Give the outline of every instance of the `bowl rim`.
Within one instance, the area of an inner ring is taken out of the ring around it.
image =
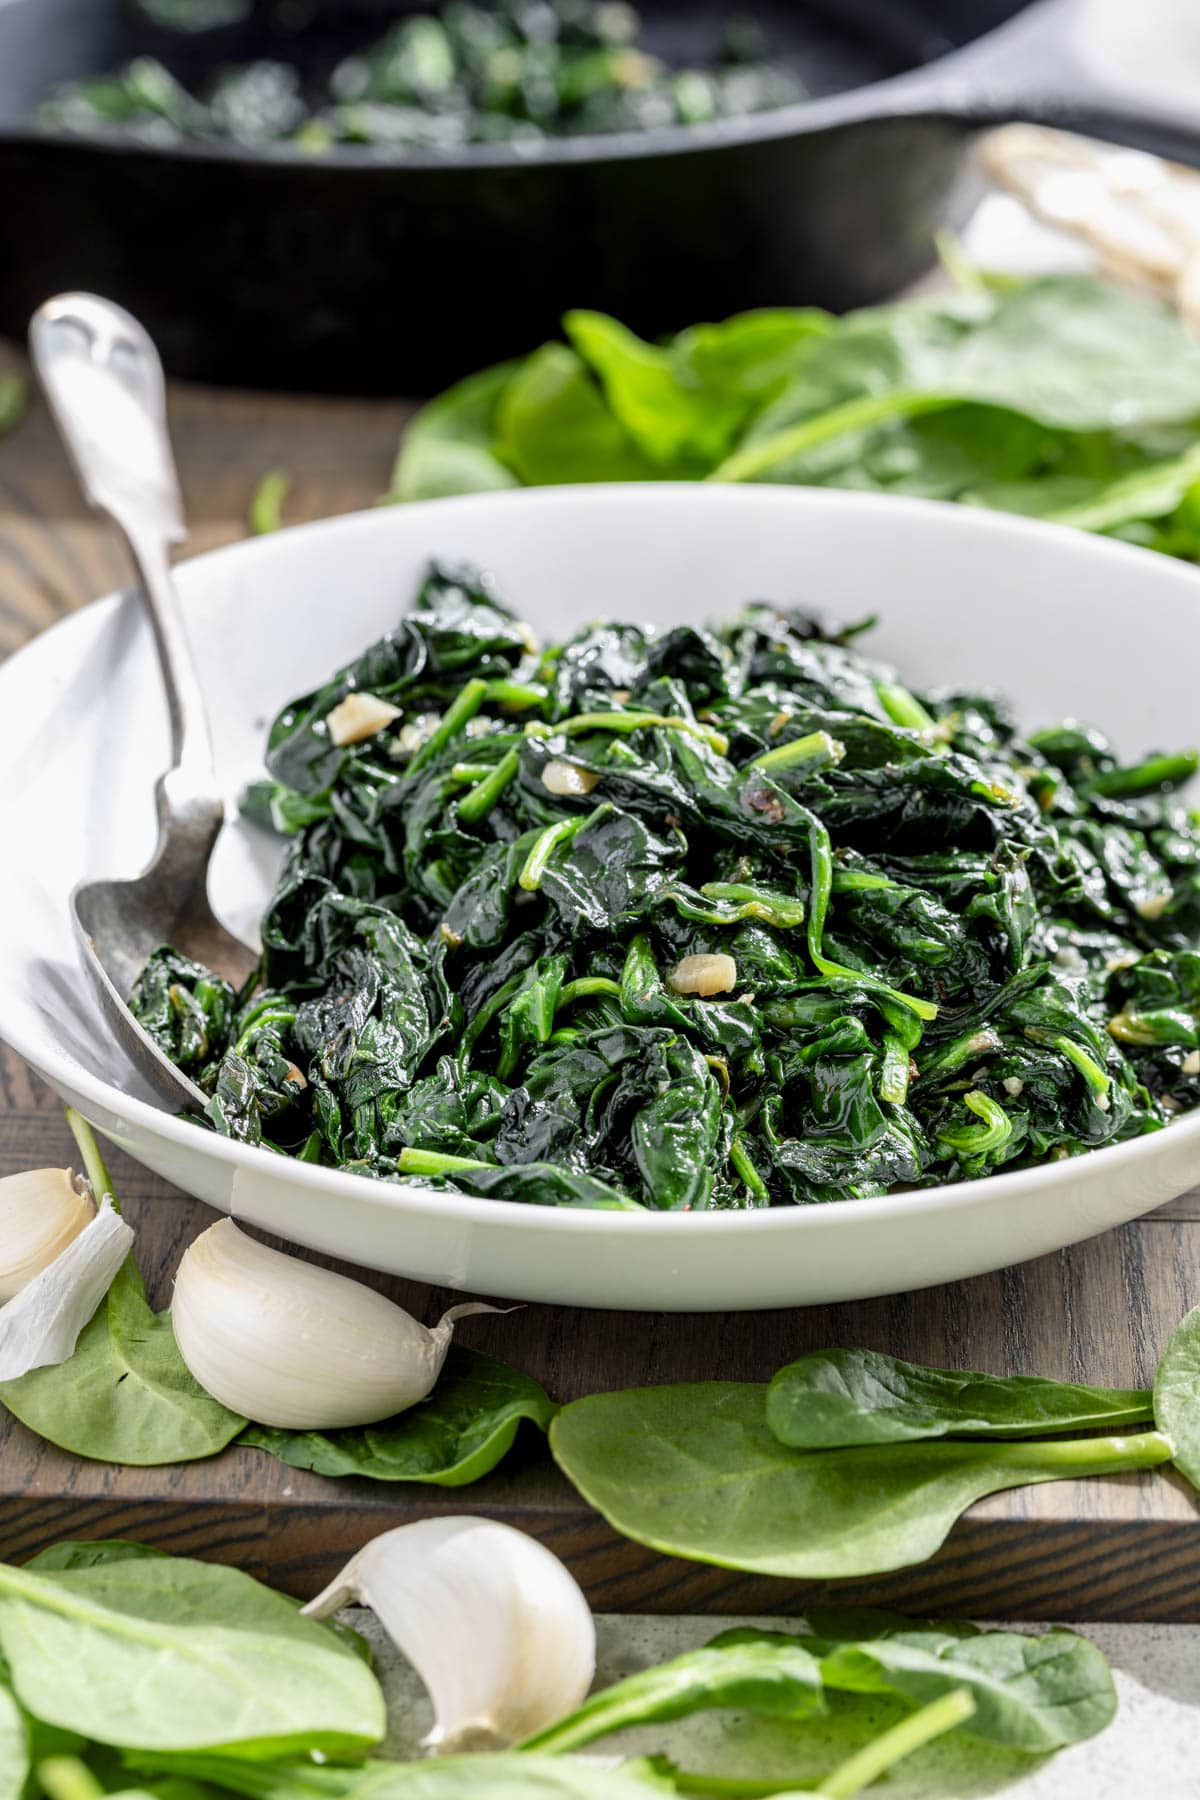
[[[897,1193],[796,1206],[685,1212],[652,1209],[624,1212],[483,1198],[406,1180],[384,1179],[302,1162],[268,1149],[221,1137],[96,1077],[48,1040],[33,1042],[4,1022],[0,1037],[55,1086],[61,1084],[95,1108],[175,1147],[199,1151],[233,1167],[285,1179],[298,1187],[404,1214],[429,1214],[445,1225],[608,1235],[618,1229],[649,1236],[705,1233],[867,1229],[886,1217],[973,1210],[1031,1190],[1052,1194],[1076,1184],[1082,1167],[1095,1171],[1092,1180],[1142,1156],[1164,1141],[1164,1132],[1152,1132],[1056,1161]],[[845,490],[764,484],[662,482],[571,485],[460,495],[321,518],[221,546],[177,564],[186,603],[190,567],[270,561],[294,541],[316,536],[387,535],[396,520],[519,506],[532,512],[609,505],[651,509],[662,499],[683,498],[738,510],[788,508],[842,512],[848,525],[861,514],[905,515],[935,523],[940,532],[987,539],[1056,543],[1086,565],[1091,559],[1127,564],[1130,574],[1184,592],[1192,604],[1200,604],[1197,570],[1156,552],[1036,519],[937,500]],[[117,590],[63,616],[0,665],[0,695],[28,654],[115,609],[129,590]],[[1172,1143],[1200,1140],[1199,1106],[1165,1127]]]

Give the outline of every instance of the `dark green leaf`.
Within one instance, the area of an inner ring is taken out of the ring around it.
[[[998,1377],[924,1367],[867,1350],[835,1350],[811,1353],[776,1373],[767,1392],[766,1416],[769,1427],[782,1443],[803,1450],[947,1437],[984,1438],[1027,1438],[1080,1429],[1152,1422],[1153,1416],[1150,1393],[1093,1388],[1036,1377]]]
[[[539,1384],[504,1363],[474,1351],[453,1346],[431,1397],[394,1420],[366,1427],[325,1432],[298,1432],[250,1424],[238,1441],[267,1451],[291,1465],[335,1477],[353,1475],[381,1481],[417,1481],[455,1488],[476,1481],[489,1472],[510,1449],[522,1419],[546,1431],[556,1408]]]

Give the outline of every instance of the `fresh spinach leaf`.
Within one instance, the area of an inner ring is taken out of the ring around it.
[[[0,377],[0,435],[14,428],[22,418],[27,402],[28,388],[23,378],[15,373],[2,373]]]
[[[1081,1429],[1153,1422],[1150,1392],[1099,1389],[1037,1377],[999,1377],[927,1367],[864,1349],[812,1352],[777,1372],[767,1389],[766,1416],[770,1429],[781,1442],[797,1449],[817,1449],[949,1437],[984,1438],[1028,1438]]]
[[[525,1750],[559,1753],[578,1749],[600,1737],[638,1725],[682,1718],[704,1709],[734,1708],[769,1717],[800,1719],[823,1708],[820,1668],[816,1658],[797,1640],[778,1635],[730,1633],[708,1645],[636,1674],[589,1697],[571,1714],[527,1740]]]
[[[1039,1755],[1094,1736],[1112,1722],[1117,1702],[1111,1673],[1103,1654],[1086,1638],[1059,1628],[1040,1634],[981,1629],[959,1621],[918,1621],[891,1613],[864,1609],[840,1612],[809,1609],[810,1635],[795,1639],[817,1659],[824,1687],[859,1693],[886,1693],[920,1706],[956,1688],[971,1692],[976,1708],[965,1729],[971,1734],[1026,1753]],[[715,1639],[713,1648],[777,1640],[777,1635],[737,1630]]]
[[[1063,1440],[886,1444],[813,1452],[788,1449],[768,1430],[765,1387],[757,1384],[701,1383],[600,1394],[570,1403],[558,1413],[549,1431],[555,1461],[586,1499],[623,1535],[671,1555],[793,1579],[832,1579],[878,1573],[924,1561],[936,1552],[961,1513],[987,1494],[1038,1482],[1157,1466],[1170,1459],[1172,1445],[1159,1433]]]
[[[456,493],[500,490],[521,485],[519,477],[500,460],[494,449],[496,406],[516,371],[517,364],[503,364],[464,379],[421,410],[406,430],[402,455],[397,458],[390,498],[401,501],[437,498]]]
[[[245,1796],[245,1800],[477,1800],[540,1800],[644,1800],[647,1794],[676,1794],[676,1784],[657,1761],[629,1760],[616,1767],[594,1766],[585,1760],[548,1754],[503,1753],[436,1757],[412,1764],[373,1760],[350,1769],[203,1757],[164,1758],[167,1766]],[[146,1759],[136,1758],[134,1767],[146,1766]],[[156,1758],[149,1767],[161,1766]]]
[[[385,1725],[382,1695],[371,1671],[334,1630],[301,1616],[296,1603],[233,1569],[183,1558],[145,1556],[50,1572],[0,1565],[0,1644],[17,1699],[36,1718],[98,1742],[128,1748],[175,1750],[236,1747],[239,1755],[276,1755],[309,1750],[346,1755],[379,1741]]]
[[[247,1422],[211,1398],[190,1375],[175,1344],[169,1312],[154,1314],[147,1301],[144,1284],[131,1254],[117,1273],[106,1300],[81,1334],[73,1355],[66,1361],[0,1384],[0,1400],[20,1421],[48,1441],[79,1455],[104,1461],[143,1466],[189,1461],[213,1455],[233,1440]]]
[[[1200,1488],[1200,1310],[1199,1306],[1187,1314],[1172,1334],[1158,1368],[1152,1394],[1156,1426],[1173,1444],[1173,1463],[1194,1487]]]
[[[32,1770],[31,1733],[27,1716],[8,1686],[0,1678],[0,1800],[23,1800]]]
[[[425,410],[401,446],[392,495],[401,499],[448,490],[445,478],[426,478],[431,443],[446,443],[446,469],[458,492],[485,489],[505,479],[532,483],[655,478],[783,481],[922,495],[1028,513],[1120,536],[1172,555],[1200,558],[1200,501],[1196,501],[1196,426],[1200,418],[1200,354],[1176,319],[1161,305],[1087,276],[1050,276],[1002,283],[967,282],[962,293],[871,308],[838,319],[811,309],[775,309],[690,328],[662,344],[645,343],[618,322],[596,313],[569,313],[563,324],[572,349],[554,344],[477,378],[487,405],[470,410],[463,384]],[[455,423],[440,410],[469,412],[469,449],[455,464]],[[510,401],[519,428],[505,426]]]
[[[45,1573],[84,1569],[164,1556],[168,1554],[155,1547],[128,1540],[104,1540],[64,1541],[42,1549],[27,1560],[22,1566],[27,1569]]]
[[[430,1397],[394,1420],[371,1426],[327,1432],[296,1432],[250,1424],[238,1441],[267,1451],[294,1467],[310,1469],[327,1476],[355,1475],[381,1481],[420,1481],[454,1488],[477,1480],[493,1469],[511,1447],[522,1419],[531,1421],[544,1432],[557,1408],[537,1382],[493,1357],[454,1346]]]

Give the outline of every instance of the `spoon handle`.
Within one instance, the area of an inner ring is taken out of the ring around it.
[[[124,308],[87,293],[66,293],[46,301],[31,318],[29,342],[33,362],[88,504],[113,519],[127,540],[149,614],[168,703],[173,765],[159,784],[159,810],[165,830],[178,814],[220,812],[205,706],[170,569],[169,548],[186,537],[180,492],[166,427],[163,372],[154,345],[142,326]]]

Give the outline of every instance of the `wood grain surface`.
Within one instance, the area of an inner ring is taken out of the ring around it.
[[[942,1365],[1054,1375],[1114,1385],[1147,1383],[1173,1324],[1200,1299],[1200,1188],[1146,1219],[1054,1256],[960,1284],[845,1306],[747,1315],[620,1315],[531,1306],[502,1320],[471,1320],[461,1340],[505,1357],[541,1379],[557,1399],[639,1383],[715,1378],[761,1379],[805,1348],[858,1344]],[[797,1611],[814,1590],[660,1557],[620,1539],[560,1479],[532,1431],[502,1468],[481,1484],[460,1491],[330,1480],[288,1469],[258,1451],[234,1449],[206,1463],[147,1470],[116,1469],[66,1456],[0,1417],[0,1556],[18,1559],[63,1536],[127,1536],[232,1561],[298,1594],[309,1594],[372,1533],[426,1513],[483,1511],[533,1530],[566,1558],[599,1610]],[[1194,1494],[1171,1473],[1038,1486],[977,1505],[929,1565],[869,1583],[837,1585],[837,1599],[980,1616],[1200,1620],[1200,1535]],[[296,399],[176,388],[169,405],[190,523],[189,555],[244,535],[247,504],[260,474],[277,466],[293,477],[284,514],[290,522],[371,505],[385,489],[405,408],[399,404]],[[119,545],[83,507],[44,412],[38,405],[0,447],[0,656],[67,612],[128,579]],[[213,1215],[118,1154],[112,1168],[154,1299],[165,1305],[180,1250]],[[0,1172],[71,1161],[72,1147],[56,1100],[9,1051],[0,1049]],[[447,1296],[420,1286],[365,1276],[421,1317],[435,1316]]]

